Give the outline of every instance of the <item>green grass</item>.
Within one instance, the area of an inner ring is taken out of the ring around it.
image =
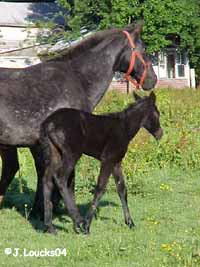
[[[21,170],[9,188],[3,208],[0,212],[0,266],[24,266],[28,267],[45,266],[64,266],[77,267],[81,266],[136,267],[200,267],[200,170],[199,166],[200,144],[200,134],[198,130],[199,117],[199,92],[188,90],[157,90],[157,94],[159,107],[161,111],[161,122],[166,133],[159,145],[145,131],[141,131],[131,145],[123,163],[128,189],[128,197],[130,209],[136,226],[135,230],[129,230],[124,224],[121,206],[115,188],[114,181],[110,179],[107,191],[101,201],[97,216],[92,223],[90,236],[78,235],[74,233],[71,220],[63,211],[62,205],[58,216],[53,219],[58,231],[58,236],[53,236],[43,233],[43,223],[37,220],[31,222],[27,220],[34,197],[36,182],[36,175],[29,152],[25,149],[19,150]],[[92,198],[91,190],[96,180],[99,165],[97,161],[88,157],[83,157],[77,166],[76,175],[76,189],[77,201],[82,213],[85,213]],[[121,109],[132,100],[130,96],[116,92],[109,92],[98,107],[96,113],[115,111]],[[4,248],[19,248],[22,255],[24,250],[41,250],[45,248],[52,250],[59,248],[66,249],[68,255],[57,257],[30,257],[5,255]]]

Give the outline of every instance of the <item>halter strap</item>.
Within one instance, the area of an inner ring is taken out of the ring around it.
[[[124,30],[123,32],[126,36],[129,42],[131,49],[131,56],[129,64],[129,67],[126,73],[125,74],[124,78],[128,81],[129,81],[135,85],[136,89],[139,89],[143,85],[147,72],[147,68],[149,67],[150,63],[151,62],[146,63],[143,58],[140,52],[135,50],[135,45],[129,33],[127,33],[129,32]],[[144,71],[141,78],[139,83],[134,79],[132,78],[130,74],[131,74],[134,68],[136,57],[141,61],[144,66]]]

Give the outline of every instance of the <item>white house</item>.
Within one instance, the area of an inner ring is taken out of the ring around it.
[[[0,2],[0,67],[17,68],[21,68],[26,67],[30,65],[39,63],[40,61],[38,54],[41,51],[42,47],[38,41],[38,36],[42,34],[47,34],[47,30],[42,30],[36,26],[36,22],[40,20],[45,20],[52,19],[59,8],[54,2],[47,2]]]
[[[158,78],[157,88],[158,87],[165,87],[177,88],[190,87],[195,88],[195,80],[194,69],[191,69],[189,65],[189,60],[186,52],[185,51],[181,51],[178,47],[174,48],[172,47],[159,52],[154,54],[153,59],[153,66]]]

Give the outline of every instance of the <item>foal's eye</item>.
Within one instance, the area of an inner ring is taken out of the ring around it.
[[[153,115],[157,118],[159,118],[159,113],[155,111],[154,110]]]

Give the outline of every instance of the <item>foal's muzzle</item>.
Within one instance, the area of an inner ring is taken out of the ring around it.
[[[163,131],[162,128],[160,128],[153,134],[156,139],[156,140],[160,140],[161,139],[163,135]]]

